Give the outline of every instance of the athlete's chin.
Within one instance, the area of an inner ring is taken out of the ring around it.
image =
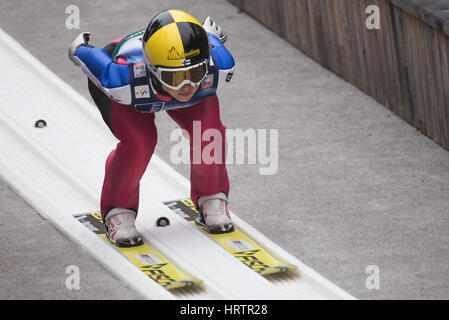
[[[193,94],[180,94],[176,95],[175,99],[181,102],[187,102],[192,98]]]

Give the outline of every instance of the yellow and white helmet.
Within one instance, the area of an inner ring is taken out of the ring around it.
[[[143,51],[147,65],[154,77],[161,83],[171,89],[178,90],[185,84],[189,84],[195,86],[199,86],[208,73],[209,59],[210,54],[208,36],[201,23],[189,14],[179,10],[167,10],[156,15],[149,24],[142,38]]]

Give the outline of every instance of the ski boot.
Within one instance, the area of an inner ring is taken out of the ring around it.
[[[129,247],[138,246],[144,243],[143,242],[142,239],[138,233],[135,226],[135,222],[137,214],[135,211],[128,209],[118,208],[114,208],[107,212],[104,220],[106,228],[106,234],[109,240],[114,244],[119,247]]]
[[[208,233],[215,234],[228,233],[234,231],[234,229],[227,206],[228,199],[224,193],[220,193],[198,198],[198,205],[200,217],[196,219],[197,223],[205,227],[205,228]]]

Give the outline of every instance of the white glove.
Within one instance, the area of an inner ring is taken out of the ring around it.
[[[223,32],[221,27],[217,25],[217,23],[209,17],[207,17],[204,22],[203,25],[203,26],[207,33],[208,32],[214,35],[218,38],[219,38],[222,43],[225,43],[227,39],[227,33]]]
[[[69,48],[68,53],[69,59],[76,65],[78,65],[77,61],[74,58],[75,51],[81,46],[84,45],[88,45],[88,42],[90,37],[90,33],[88,32],[83,32],[77,36],[72,42]]]

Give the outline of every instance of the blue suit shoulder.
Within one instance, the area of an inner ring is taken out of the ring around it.
[[[211,54],[213,57],[217,64],[218,69],[222,70],[226,70],[231,69],[235,67],[235,63],[234,59],[232,55],[216,36],[208,32],[208,36],[211,47]]]

